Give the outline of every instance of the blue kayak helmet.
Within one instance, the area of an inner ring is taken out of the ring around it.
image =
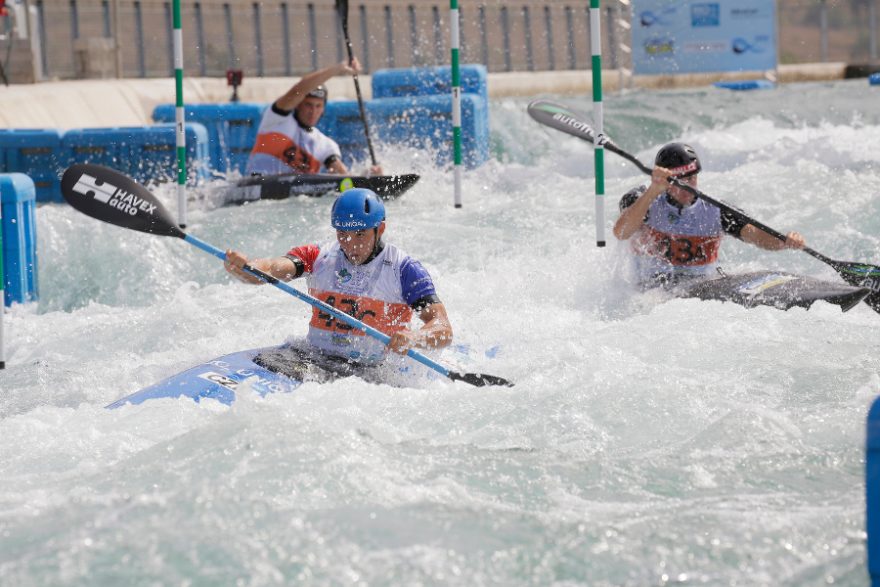
[[[345,231],[351,231],[377,228],[385,219],[385,209],[384,205],[373,190],[362,188],[353,188],[345,191],[334,202],[331,213],[331,224],[334,229]]]

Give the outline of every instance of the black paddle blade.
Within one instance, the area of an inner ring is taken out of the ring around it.
[[[169,214],[153,194],[130,178],[110,168],[91,164],[77,164],[68,168],[63,175],[61,185],[62,195],[69,204],[82,213],[102,221],[126,228],[157,235],[185,238],[185,234],[176,225]]]
[[[347,28],[348,6],[348,0],[336,0],[335,4],[335,8],[340,18],[342,27],[347,37]]]
[[[595,133],[589,125],[581,120],[582,116],[562,105],[548,100],[537,100],[530,103],[527,109],[530,116],[535,120],[540,123],[592,143],[596,141]]]
[[[832,266],[846,282],[852,285],[869,289],[871,292],[868,296],[864,298],[864,302],[872,308],[876,312],[880,313],[880,267],[865,263],[845,262],[833,260],[828,260],[828,264]]]
[[[460,373],[449,370],[448,377],[453,380],[463,381],[471,385],[479,387],[490,386],[502,386],[513,387],[514,383],[500,377],[491,375],[475,373]]]

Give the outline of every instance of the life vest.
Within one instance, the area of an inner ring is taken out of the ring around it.
[[[646,220],[630,243],[636,258],[636,269],[640,279],[654,278],[659,275],[690,276],[708,275],[715,270],[723,232],[719,208],[700,200],[695,201],[692,205],[682,208],[670,202],[666,195],[660,195],[649,207]]]
[[[263,115],[253,149],[247,163],[246,172],[270,175],[295,172],[312,174],[319,173],[324,163],[332,156],[341,157],[341,153],[337,143],[325,135],[319,129],[312,127],[309,131],[302,127],[291,114],[282,115],[270,106]]]
[[[401,278],[404,263],[412,261],[406,254],[392,245],[386,245],[376,257],[364,265],[354,265],[348,260],[337,242],[326,246],[297,248],[288,253],[302,258],[308,272],[307,283],[310,295],[389,335],[407,328],[413,314]],[[324,352],[359,362],[374,363],[383,359],[387,348],[383,343],[337,319],[325,311],[314,308],[306,341]],[[430,293],[434,291],[429,275],[418,265],[427,280]],[[426,283],[412,283],[415,288],[425,289]]]

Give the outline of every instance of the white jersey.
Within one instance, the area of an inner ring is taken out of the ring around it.
[[[431,277],[419,263],[392,245],[386,245],[378,255],[366,264],[354,265],[347,258],[337,242],[328,245],[296,247],[287,254],[302,261],[307,273],[307,284],[311,295],[388,335],[405,329],[411,320],[413,312],[412,307],[421,300],[437,298]],[[383,359],[387,348],[382,342],[336,319],[332,315],[314,308],[306,341],[326,353],[359,362],[374,363]]]
[[[320,172],[323,165],[332,158],[341,158],[339,145],[316,128],[306,129],[299,124],[292,113],[285,114],[275,109],[274,103],[264,112],[258,131],[256,141],[247,163],[246,173],[250,174],[254,173],[268,175],[296,172],[314,174]]]

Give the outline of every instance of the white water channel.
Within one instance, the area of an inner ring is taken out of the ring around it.
[[[864,512],[864,427],[868,406],[880,390],[880,316],[863,304],[847,313],[823,303],[788,311],[635,294],[628,286],[626,249],[609,234],[620,195],[643,180],[634,166],[607,153],[608,248],[596,249],[591,146],[536,124],[525,114],[526,98],[491,102],[493,161],[464,175],[464,209],[453,209],[451,173],[431,167],[424,153],[379,147],[385,168],[424,176],[408,194],[388,206],[388,238],[426,264],[452,319],[458,341],[474,348],[466,368],[512,378],[514,388],[477,388],[436,379],[407,389],[347,379],[262,398],[245,394],[230,408],[210,401],[158,400],[109,412],[105,404],[214,356],[304,336],[311,308],[276,289],[232,283],[217,260],[177,239],[154,237],[103,224],[58,204],[38,208],[40,302],[12,308],[6,317],[7,370],[0,374],[0,580],[1,585],[681,585],[867,585]],[[737,205],[772,228],[802,231],[811,246],[835,259],[880,263],[880,91],[859,79],[738,94],[712,88],[606,96],[606,130],[618,144],[649,163],[658,147],[671,139],[689,141],[704,156],[701,190]],[[198,203],[190,211],[188,232],[219,247],[236,247],[255,255],[283,254],[291,245],[330,239],[329,200],[298,198],[216,209]],[[730,239],[721,248],[727,273],[772,267],[837,281],[834,271],[802,252],[766,253]],[[557,98],[589,113],[588,99]],[[172,190],[156,190],[172,209]],[[480,351],[497,346],[502,352],[490,359]]]

